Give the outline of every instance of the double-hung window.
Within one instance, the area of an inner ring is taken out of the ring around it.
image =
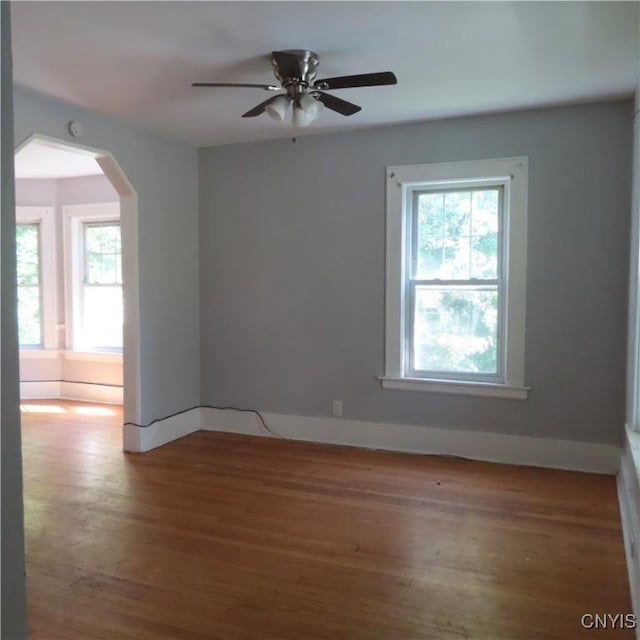
[[[90,352],[118,352],[122,350],[123,340],[123,302],[121,246],[121,233],[118,204],[70,205],[64,208],[67,233],[68,258],[71,262],[68,271],[70,281],[68,301],[71,321],[68,333],[68,344],[74,345],[72,350]]]
[[[42,305],[41,284],[42,279],[41,256],[41,243],[40,224],[34,222],[17,224],[16,230],[17,274],[19,342],[21,347],[41,348],[43,341]]]
[[[55,324],[55,304],[54,300],[55,272],[53,214],[53,209],[48,207],[16,207],[16,245],[19,343],[21,349],[32,349],[55,348],[56,329]]]
[[[527,393],[524,383],[524,315],[526,272],[526,228],[527,158],[509,158],[497,160],[389,167],[387,171],[387,251],[385,376],[381,379],[385,388],[524,398]]]

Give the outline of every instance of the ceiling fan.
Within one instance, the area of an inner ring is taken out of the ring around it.
[[[272,51],[271,58],[274,74],[280,84],[260,84],[193,82],[192,87],[238,87],[262,89],[268,91],[285,91],[267,99],[242,115],[243,118],[255,117],[265,112],[275,120],[284,121],[290,109],[292,114],[292,122],[294,126],[306,126],[318,117],[324,106],[345,116],[350,116],[360,111],[362,107],[325,92],[328,90],[397,84],[397,79],[393,72],[383,72],[344,76],[315,80],[319,61],[318,54],[308,50]]]

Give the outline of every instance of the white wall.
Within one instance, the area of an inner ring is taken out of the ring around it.
[[[15,121],[16,143],[20,143],[34,133],[111,152],[131,182],[138,196],[138,233],[140,316],[140,397],[141,419],[144,423],[199,404],[199,363],[198,218],[197,191],[198,176],[197,153],[194,148],[165,140],[110,118],[22,89],[15,89]],[[69,120],[78,120],[84,125],[84,134],[79,141],[72,139],[66,128]]]

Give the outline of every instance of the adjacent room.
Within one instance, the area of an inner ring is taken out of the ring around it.
[[[120,197],[93,156],[71,147],[54,146],[43,141],[33,140],[17,151],[15,161],[16,191],[16,252],[18,291],[18,330],[20,350],[20,369],[21,401],[65,398],[122,405],[123,292],[120,217]]]
[[[291,638],[361,640],[519,640],[636,637],[640,610],[640,354],[639,207],[640,3],[636,2],[2,2],[2,639],[286,640]]]

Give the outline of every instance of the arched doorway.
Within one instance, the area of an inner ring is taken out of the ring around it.
[[[117,161],[110,152],[37,134],[33,134],[16,146],[16,153],[27,149],[29,145],[38,145],[44,149],[74,154],[81,160],[95,162],[119,197],[119,223],[121,230],[121,258],[122,280],[123,317],[122,354],[122,398],[124,417],[124,422],[140,423],[140,333],[139,310],[138,257],[138,207],[136,191]],[[128,451],[139,451],[140,447],[135,430],[123,430],[123,448]]]

